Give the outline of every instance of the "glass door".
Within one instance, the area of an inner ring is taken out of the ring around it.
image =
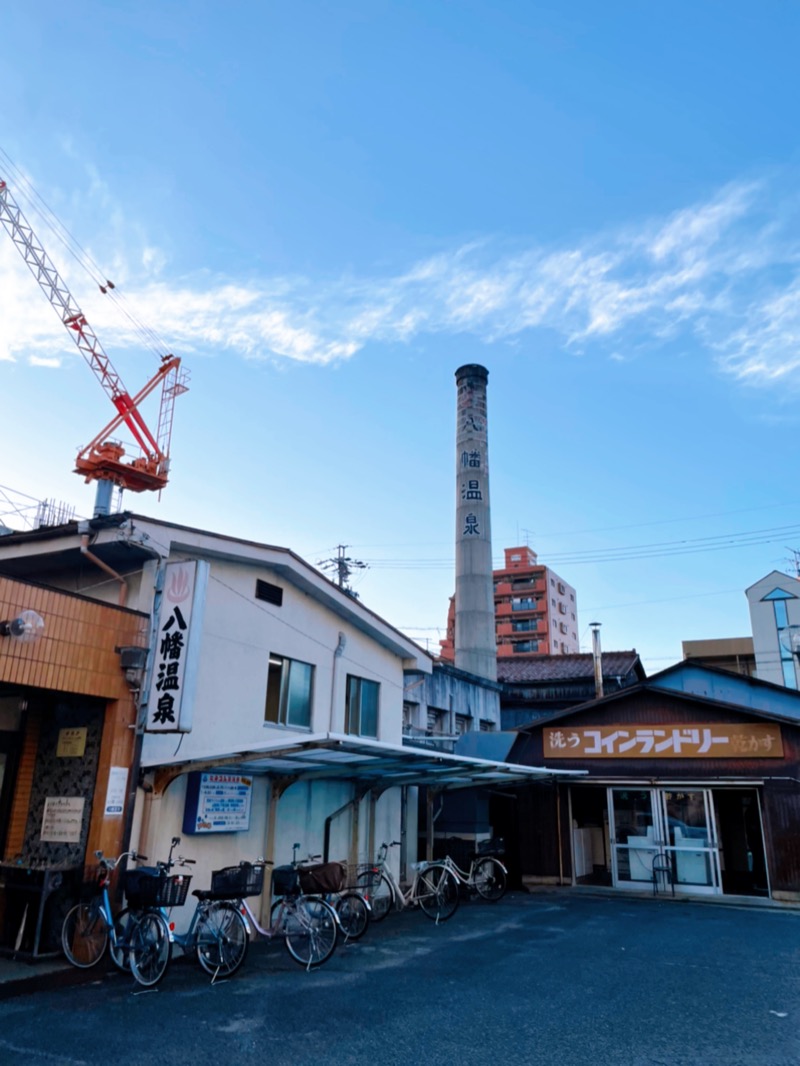
[[[669,864],[676,889],[698,894],[717,894],[721,892],[721,881],[718,839],[711,791],[706,789],[615,788],[608,789],[612,861],[613,886],[633,890],[653,889],[653,861],[658,858]],[[671,874],[660,874],[659,887],[666,887]]]
[[[653,860],[663,851],[663,838],[661,832],[661,815],[656,790],[635,788],[609,788],[610,833],[612,841],[612,874],[614,887],[633,889],[652,890],[653,880]]]
[[[714,894],[721,892],[720,861],[712,794],[710,790],[704,789],[672,790],[660,790],[663,821],[666,828],[666,841],[664,851],[671,863],[675,886],[695,893]]]

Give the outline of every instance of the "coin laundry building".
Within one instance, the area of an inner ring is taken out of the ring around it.
[[[800,694],[781,686],[685,661],[627,689],[536,720],[520,730],[508,759],[586,771],[586,777],[564,783],[557,780],[520,790],[519,818],[523,884],[529,885],[604,885],[622,890],[688,895],[765,897],[784,902],[800,900]]]

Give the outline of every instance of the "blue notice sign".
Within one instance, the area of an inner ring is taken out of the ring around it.
[[[188,775],[187,791],[183,825],[183,832],[193,834],[247,831],[249,827],[253,778],[248,776],[218,772],[193,772]]]

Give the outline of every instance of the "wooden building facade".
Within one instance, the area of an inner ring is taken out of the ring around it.
[[[536,721],[519,731],[508,761],[581,770],[586,775],[567,784],[550,783],[520,790],[513,829],[523,884],[602,885],[629,891],[665,892],[671,895],[721,895],[763,897],[781,901],[800,901],[800,694],[775,685],[693,664],[681,664],[639,685]]]

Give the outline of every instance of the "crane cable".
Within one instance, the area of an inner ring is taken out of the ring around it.
[[[4,149],[0,146],[0,156],[9,172],[15,179],[15,191],[35,213],[104,295],[108,295],[120,313],[126,317],[144,345],[160,358],[169,351],[168,346],[152,327],[143,322],[127,304],[126,298],[117,289],[90,254],[72,234],[18,166],[14,162]]]

